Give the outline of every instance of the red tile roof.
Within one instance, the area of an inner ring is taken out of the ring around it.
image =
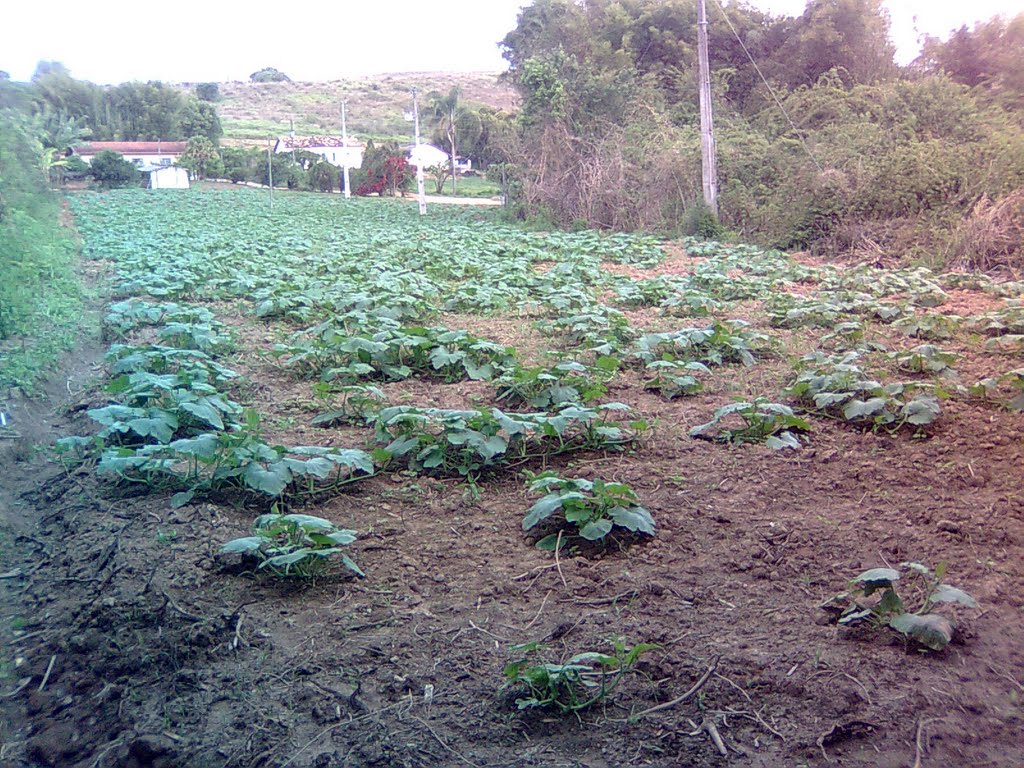
[[[338,136],[321,136],[299,137],[292,138],[288,136],[283,136],[278,139],[281,146],[287,149],[303,149],[329,147],[338,148],[345,146],[352,148],[363,147],[363,143],[351,135],[347,139],[347,144],[343,143],[342,137]]]
[[[181,141],[141,141],[131,142],[123,141],[119,142],[112,141],[108,142],[87,142],[76,148],[75,152],[80,155],[92,156],[103,150],[109,150],[125,155],[179,155],[184,153],[187,147],[187,142]]]

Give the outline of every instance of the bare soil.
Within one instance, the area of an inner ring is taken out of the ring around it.
[[[353,580],[340,568],[307,585],[281,583],[217,553],[221,542],[244,533],[264,506],[255,499],[211,499],[173,510],[166,495],[144,495],[97,480],[91,466],[66,471],[45,452],[5,449],[0,486],[0,579],[2,655],[0,765],[84,768],[314,766],[676,766],[1000,768],[1023,765],[1024,597],[1024,418],[978,401],[948,400],[938,425],[922,435],[871,433],[817,420],[810,447],[785,453],[692,440],[686,431],[732,397],[779,392],[791,370],[786,355],[802,338],[783,334],[785,353],[753,369],[719,369],[704,394],[669,402],[645,391],[633,373],[615,380],[611,394],[657,426],[636,451],[564,458],[555,467],[632,483],[658,523],[658,535],[648,541],[553,560],[521,532],[522,515],[532,500],[513,471],[484,479],[478,498],[458,480],[383,474],[302,509],[361,532],[351,554],[368,576]],[[888,632],[841,633],[817,607],[862,569],[905,561],[950,562],[948,580],[975,595],[982,609],[961,613],[956,641],[943,653],[921,653]],[[606,647],[611,637],[659,644],[605,706],[574,716],[518,711],[501,675],[511,644],[543,639],[557,659]],[[241,308],[217,310],[243,340],[232,364],[252,382],[247,395],[265,414],[270,436],[298,443],[360,445],[371,437],[365,429],[321,430],[308,423],[318,411],[307,384],[288,378],[264,355],[282,329],[259,327]],[[103,398],[79,385],[97,372],[99,350],[84,348],[68,359],[69,373],[55,377],[45,407],[31,404],[17,417],[24,434],[37,445],[90,429],[82,408]],[[492,402],[493,390],[483,384],[410,381],[386,386],[393,401],[448,407]],[[528,347],[543,343],[525,320],[447,316],[443,322]],[[972,380],[1010,367],[964,340],[945,344],[962,354],[961,374]],[[679,697],[712,670],[691,698],[637,718],[638,713]]]

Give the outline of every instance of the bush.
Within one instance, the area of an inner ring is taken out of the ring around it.
[[[196,95],[201,101],[214,102],[218,101],[220,97],[218,84],[214,82],[199,83],[196,87]]]
[[[287,75],[273,67],[264,67],[250,75],[250,80],[255,83],[278,82],[292,82]]]
[[[137,183],[140,176],[138,169],[134,164],[124,159],[121,154],[108,150],[103,150],[94,157],[91,166],[91,173],[94,179],[102,186],[106,188],[121,187]]]
[[[341,174],[340,169],[325,161],[319,161],[312,165],[308,172],[308,184],[314,191],[331,192],[340,187],[339,179]]]

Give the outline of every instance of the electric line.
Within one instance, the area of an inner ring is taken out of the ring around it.
[[[743,41],[726,13],[719,0],[714,0],[715,4],[719,9],[737,41],[755,69],[757,73],[798,138],[804,150],[817,168],[819,172],[824,173],[824,169],[806,143],[802,133],[795,125],[789,114],[777,96],[775,91],[765,77],[757,63]]]

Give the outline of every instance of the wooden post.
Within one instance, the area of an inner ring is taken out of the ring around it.
[[[706,0],[698,0],[698,46],[699,68],[699,90],[703,193],[705,202],[714,214],[718,216],[717,193],[717,162],[713,123],[706,8]]]

